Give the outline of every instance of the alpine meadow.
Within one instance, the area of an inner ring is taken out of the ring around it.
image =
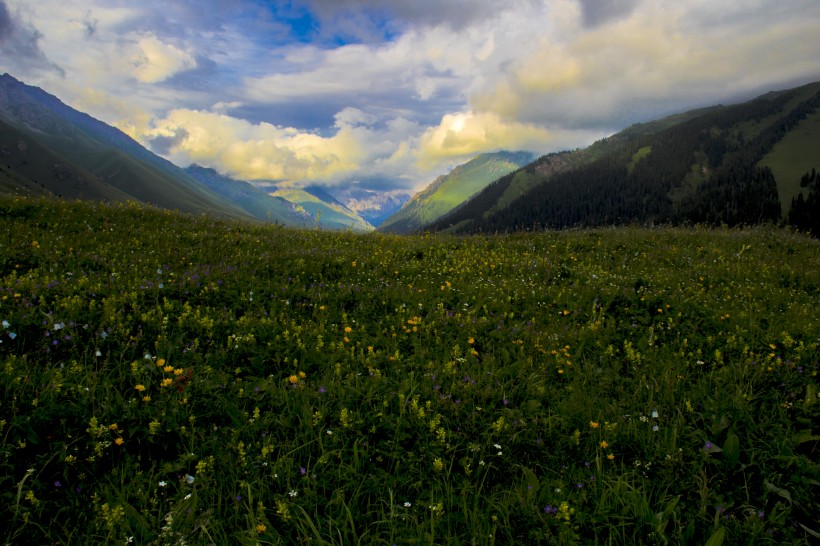
[[[159,210],[132,202],[114,205],[7,196],[0,199],[0,397],[0,526],[5,544],[709,544],[812,544],[820,537],[818,365],[820,361],[820,241],[797,232],[771,226],[739,228],[606,228],[474,236],[361,234],[263,225]]]

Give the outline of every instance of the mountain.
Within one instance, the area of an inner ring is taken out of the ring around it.
[[[0,76],[0,160],[4,165],[0,186],[8,191],[37,192],[71,198],[118,201],[132,200],[189,213],[207,213],[237,218],[249,218],[244,211],[202,185],[178,167],[151,152],[120,131],[66,105],[55,97],[38,88],[26,85],[7,74]]]
[[[239,207],[251,216],[267,222],[296,227],[304,227],[313,224],[313,219],[303,210],[281,197],[272,196],[248,182],[234,179],[220,174],[215,170],[194,164],[184,169],[185,172],[211,190]]]
[[[310,220],[308,225],[324,229],[337,230],[347,230],[359,232],[369,232],[374,230],[373,226],[363,219],[355,212],[349,209],[320,187],[315,186],[306,188],[283,188],[271,187],[268,192],[271,196],[284,199],[293,204],[297,210],[309,216]]]
[[[422,229],[453,210],[495,180],[533,160],[533,155],[527,152],[504,152],[481,154],[468,162],[452,169],[448,174],[440,176],[423,190],[412,197],[398,212],[391,216],[380,225],[379,230],[394,233],[408,233]]]
[[[466,233],[611,225],[656,223],[728,225],[789,222],[802,229],[813,229],[805,218],[820,217],[820,209],[816,209],[818,185],[815,169],[820,167],[820,82],[788,90],[773,92],[741,104],[710,107],[627,128],[584,149],[549,154],[493,182],[454,211],[431,224],[430,229]]]
[[[349,209],[355,212],[362,218],[372,225],[378,227],[389,217],[399,211],[404,204],[412,197],[411,193],[403,191],[380,192],[372,190],[353,187],[354,188],[332,188],[328,190],[335,198]]]

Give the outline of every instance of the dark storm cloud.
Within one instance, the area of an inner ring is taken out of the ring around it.
[[[154,137],[149,140],[149,146],[153,152],[162,155],[169,154],[189,135],[188,131],[183,128],[179,128],[173,135],[169,136],[162,135]]]
[[[402,26],[431,25],[445,25],[457,30],[462,29],[477,21],[488,19],[504,11],[517,8],[525,4],[536,4],[537,0],[507,0],[502,2],[482,0],[452,0],[445,2],[438,0],[303,0],[324,23],[331,24],[343,17],[347,18],[355,14],[369,14],[369,20],[373,26],[379,26],[379,22],[391,21],[386,28],[368,29],[385,32],[396,31]],[[365,18],[358,17],[360,24]]]
[[[629,15],[641,1],[639,0],[578,0],[581,6],[584,25],[587,27],[596,27],[606,23],[620,18]]]
[[[0,54],[0,67],[6,70],[11,71],[19,75],[24,75],[30,71],[54,71],[64,76],[64,72],[60,67],[49,61],[38,45],[43,35],[33,27],[18,20],[9,9],[5,1],[0,0]]]

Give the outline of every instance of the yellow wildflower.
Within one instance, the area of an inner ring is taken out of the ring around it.
[[[120,446],[124,444],[124,440],[120,437],[119,437],[115,439],[114,442],[116,445]]]
[[[161,358],[156,361],[157,366],[160,367],[164,366],[166,362],[165,359]]]
[[[609,460],[613,460],[615,459],[615,455],[613,453],[609,453],[607,456],[607,457]]]
[[[173,381],[171,378],[166,378],[161,381],[161,387],[167,387],[172,385]]]
[[[256,525],[256,532],[262,534],[260,533],[264,533],[266,530],[267,529],[265,524],[260,523]]]
[[[601,441],[600,443],[600,447],[606,449],[609,445],[607,441]]]
[[[147,389],[146,388],[144,385],[140,384],[139,384],[135,386],[134,389],[139,392],[142,392]]]
[[[297,383],[299,379],[297,375],[293,375],[289,376],[288,380],[291,384],[295,384]]]
[[[590,428],[595,429],[599,428],[600,425],[599,422],[594,421],[590,421],[589,424]]]
[[[169,373],[174,371],[174,367],[170,365],[168,365],[163,368],[163,371]]]

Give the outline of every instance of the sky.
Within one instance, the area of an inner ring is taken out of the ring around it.
[[[820,0],[323,0],[0,0],[0,70],[53,94],[66,103],[120,129],[156,153],[183,167],[194,162],[244,180],[275,180],[286,185],[352,186],[380,191],[421,189],[437,176],[483,152],[524,149],[537,155],[584,146],[633,124],[702,106],[743,101],[765,92],[820,80]]]

